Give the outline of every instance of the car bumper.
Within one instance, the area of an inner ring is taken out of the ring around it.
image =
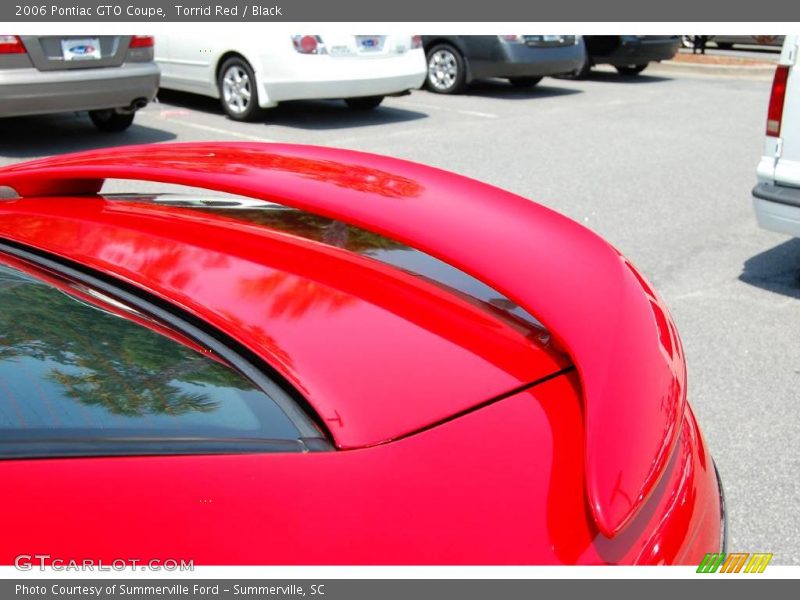
[[[651,523],[657,523],[653,529],[649,529],[648,540],[643,550],[633,562],[642,565],[699,565],[706,553],[723,551],[726,546],[727,527],[724,497],[719,473],[703,438],[692,410],[687,407],[680,436],[672,457],[671,463],[660,484],[662,493],[655,492],[654,497],[649,500],[650,508],[644,508],[642,512],[652,511]],[[635,529],[635,523],[630,527]]]
[[[724,553],[727,552],[728,542],[728,530],[727,511],[723,485],[716,463],[717,462],[713,462],[718,485],[720,502],[721,523],[720,544],[720,551]]]
[[[420,88],[424,75],[413,74],[391,77],[373,78],[358,80],[343,80],[309,81],[274,83],[267,85],[265,89],[269,102],[263,102],[261,106],[266,107],[282,101],[308,99],[332,99],[395,94],[410,90]]]
[[[354,97],[396,94],[421,87],[426,75],[426,65],[422,49],[410,51],[402,55],[370,58],[335,58],[327,56],[307,56],[299,55],[284,65],[265,67],[257,75],[261,84],[260,105],[266,108],[282,101],[309,99],[334,99]]]
[[[614,66],[620,66],[644,64],[651,62],[671,59],[676,53],[680,45],[680,39],[665,39],[647,40],[631,39],[625,40],[610,54],[606,56],[592,56],[593,64],[610,64]]]
[[[505,43],[500,45],[500,59],[492,61],[469,61],[469,79],[475,79],[491,77],[534,77],[570,73],[580,68],[584,61],[585,51],[584,47],[581,43],[557,47],[530,47],[521,43]]]
[[[800,188],[791,187],[778,185],[766,182],[760,182],[754,187],[752,192],[755,212],[758,224],[762,228],[794,236],[800,238]]]
[[[128,107],[135,100],[143,98],[149,101],[155,96],[159,83],[159,71],[156,63],[126,63],[118,67],[56,71],[40,71],[34,68],[0,70],[0,116],[17,116],[72,111]]]

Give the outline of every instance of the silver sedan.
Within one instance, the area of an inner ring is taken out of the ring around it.
[[[135,112],[153,99],[158,89],[160,74],[154,59],[154,38],[150,36],[60,36],[56,35],[32,36],[0,35],[0,117],[29,115],[86,110],[95,126],[104,131],[122,131],[132,124]]]

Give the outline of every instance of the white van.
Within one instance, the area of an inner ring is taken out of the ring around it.
[[[757,220],[761,227],[800,238],[800,71],[796,68],[800,36],[788,35],[785,39],[773,82],[767,117],[765,150],[757,168],[758,182],[752,192]]]

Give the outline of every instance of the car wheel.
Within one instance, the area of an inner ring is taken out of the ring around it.
[[[248,62],[239,57],[233,57],[226,60],[219,71],[218,86],[221,103],[224,111],[231,119],[239,121],[253,121],[263,116],[263,111],[259,106],[258,93],[255,75]]]
[[[719,42],[715,42],[718,49],[725,50],[729,50],[733,49],[734,44],[730,43]]]
[[[365,111],[374,109],[380,105],[384,98],[384,96],[368,96],[364,97],[349,98],[343,99],[349,108],[354,110]]]
[[[515,87],[521,88],[532,87],[538,84],[544,77],[538,76],[540,77],[514,77],[508,79],[511,84]]]
[[[464,89],[466,80],[465,65],[463,58],[458,50],[448,44],[440,44],[435,46],[427,52],[428,72],[426,80],[426,88],[434,93],[447,94],[458,93]]]
[[[114,109],[105,109],[101,110],[95,110],[89,111],[89,116],[92,122],[97,129],[104,132],[120,132],[126,130],[132,123],[134,119],[134,112],[121,113]]]
[[[623,66],[619,66],[615,67],[619,74],[623,75],[630,76],[636,75],[642,72],[648,65],[648,63],[643,64]]]

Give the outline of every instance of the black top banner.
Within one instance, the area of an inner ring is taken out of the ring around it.
[[[800,3],[783,0],[761,0],[757,2],[738,0],[575,0],[542,1],[498,0],[233,0],[124,0],[118,3],[107,0],[4,0],[0,5],[0,22],[214,22],[448,22],[616,22],[630,24],[641,22],[767,22],[771,23],[800,21]]]

